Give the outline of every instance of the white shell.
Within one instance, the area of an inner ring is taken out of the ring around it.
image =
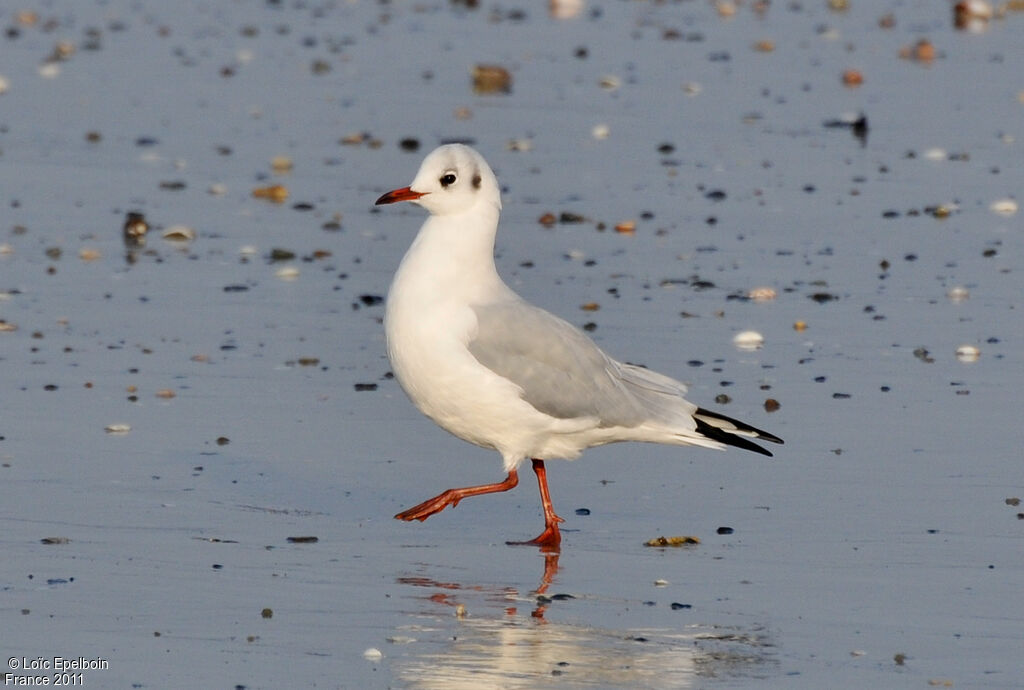
[[[749,330],[738,333],[734,336],[733,341],[734,345],[739,348],[745,350],[755,350],[760,348],[764,342],[764,336],[757,331]]]

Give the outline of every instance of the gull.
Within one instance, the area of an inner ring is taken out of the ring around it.
[[[476,150],[461,144],[445,144],[427,155],[411,185],[382,194],[375,205],[409,201],[430,212],[402,260],[389,290],[385,315],[386,350],[396,379],[419,411],[458,438],[501,453],[506,479],[492,484],[450,489],[394,516],[401,521],[424,520],[467,497],[507,491],[518,485],[518,467],[529,457],[538,481],[545,522],[544,530],[536,539],[508,544],[533,544],[549,550],[560,548],[560,518],[549,499],[545,459],[575,459],[588,447],[624,441],[635,441],[719,449],[734,446],[770,456],[769,452],[749,439],[782,443],[782,439],[745,423],[702,408],[684,399],[685,384],[640,366],[619,362],[605,353],[578,327],[524,300],[502,281],[494,262],[494,249],[501,205],[499,184],[489,165]]]

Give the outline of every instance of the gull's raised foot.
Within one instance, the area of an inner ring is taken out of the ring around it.
[[[455,489],[449,489],[436,496],[393,516],[397,519],[405,521],[418,520],[422,522],[432,515],[441,511],[447,507],[455,507],[462,500],[462,495]]]
[[[505,480],[492,484],[468,487],[449,489],[436,496],[394,516],[397,519],[406,521],[417,520],[422,521],[449,506],[454,507],[464,498],[478,495],[508,491],[516,486],[518,482],[517,471],[511,470]]]

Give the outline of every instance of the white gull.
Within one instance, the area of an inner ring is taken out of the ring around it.
[[[388,354],[396,379],[418,409],[456,437],[501,453],[507,478],[494,484],[451,489],[394,516],[403,520],[423,520],[469,496],[510,490],[518,484],[517,468],[529,457],[538,480],[546,525],[542,534],[526,543],[556,549],[562,539],[547,487],[544,459],[576,459],[585,448],[621,441],[640,441],[721,449],[729,445],[772,455],[749,438],[782,443],[780,438],[739,421],[703,409],[685,399],[686,385],[651,370],[611,359],[579,328],[523,300],[499,277],[493,255],[501,203],[498,182],[484,158],[467,145],[448,144],[427,155],[411,185],[383,194],[375,204],[412,201],[430,213],[401,263],[388,293],[385,320]]]

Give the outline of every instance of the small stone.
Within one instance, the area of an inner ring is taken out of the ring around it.
[[[957,286],[949,289],[947,292],[947,298],[952,302],[957,303],[969,300],[970,292],[968,288],[961,286]]]
[[[196,232],[193,228],[183,225],[172,225],[163,231],[161,234],[162,239],[174,242],[192,242],[196,237]]]
[[[844,86],[851,87],[857,87],[862,85],[865,80],[861,71],[854,69],[847,69],[842,74],[842,82]]]
[[[1002,216],[1011,216],[1017,213],[1018,209],[1018,205],[1016,201],[1012,199],[1003,199],[992,202],[989,208],[992,212]]]
[[[289,193],[287,187],[279,184],[265,187],[254,188],[251,195],[255,198],[264,199],[274,203],[282,203],[287,200]]]
[[[283,155],[273,156],[270,165],[274,173],[281,174],[291,172],[293,168],[293,162],[290,157]]]
[[[966,363],[976,362],[980,356],[980,351],[978,347],[969,344],[965,344],[958,347],[955,352],[958,361]]]
[[[512,86],[512,77],[510,72],[505,68],[499,65],[477,64],[472,70],[472,83],[474,92],[480,94],[510,93]]]
[[[668,537],[660,536],[644,543],[645,546],[654,547],[679,547],[684,546],[697,545],[701,543],[699,537],[689,536],[676,536]]]

